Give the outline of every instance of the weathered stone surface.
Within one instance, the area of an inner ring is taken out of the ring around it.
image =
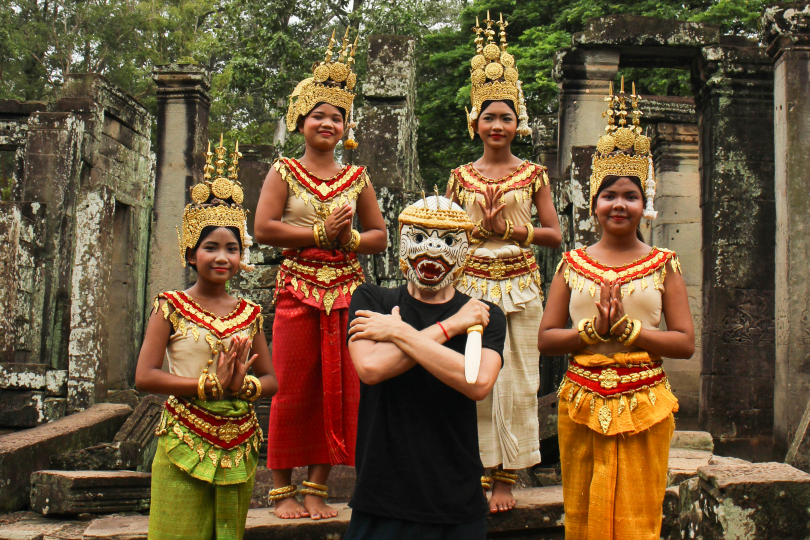
[[[709,452],[713,452],[714,446],[712,437],[710,433],[699,431],[674,431],[670,444],[670,448],[675,449],[689,449]]]
[[[244,191],[243,207],[251,210],[247,215],[247,227],[250,232],[254,231],[255,210],[257,206],[262,186],[274,159],[279,157],[277,149],[271,145],[240,145],[239,149],[243,156],[239,163],[239,179]],[[244,271],[241,275],[245,275]]]
[[[805,404],[810,398],[810,361],[810,342],[807,338],[810,328],[807,318],[807,298],[810,293],[810,278],[807,269],[807,254],[810,249],[810,236],[807,229],[807,217],[810,205],[805,194],[810,177],[810,122],[810,86],[807,79],[810,66],[810,2],[774,4],[766,9],[760,22],[768,54],[773,60],[774,80],[775,189],[776,197],[776,280],[775,288],[776,322],[775,424],[774,429],[776,456],[782,455],[798,432]]]
[[[61,399],[47,398],[43,392],[31,391],[4,391],[0,400],[0,426],[23,428],[31,428],[44,423],[50,422],[65,415],[65,401]]]
[[[132,411],[127,405],[99,404],[89,409],[62,419],[30,429],[0,436],[0,478],[5,483],[0,493],[0,511],[10,512],[22,508],[29,503],[30,474],[35,471],[49,468],[50,457],[57,453],[85,447],[111,440]]]
[[[114,403],[129,405],[134,411],[140,402],[140,397],[137,391],[133,389],[129,389],[127,390],[121,390],[109,392],[105,400],[106,403]]]
[[[59,454],[51,459],[51,465],[54,469],[75,471],[88,470],[136,470],[140,472],[151,472],[151,464],[155,454],[158,440],[154,434],[162,414],[164,397],[149,395],[141,401],[116,435],[111,443],[106,443],[70,452]]]
[[[0,201],[0,281],[3,285],[0,289],[0,361],[30,363],[39,361],[41,338],[41,318],[39,314],[44,299],[43,280],[43,265],[39,254],[44,244],[44,222],[45,208],[37,202],[10,202]]]
[[[597,149],[593,146],[578,146],[571,149],[570,175],[571,181],[570,194],[572,206],[573,242],[571,249],[577,249],[595,243],[598,239],[598,233],[595,221],[590,215],[590,180],[593,154]]]
[[[774,221],[773,177],[761,163],[773,163],[773,72],[767,56],[755,43],[739,40],[736,45],[715,45],[704,47],[696,60],[693,77],[700,128],[701,149],[703,298],[702,358],[700,428],[712,434],[719,453],[750,459],[769,459],[772,446],[774,349]]]
[[[673,486],[666,489],[663,505],[663,517],[660,538],[668,540],[681,540],[679,519],[680,515],[679,486]]]
[[[97,519],[91,522],[84,532],[83,538],[87,539],[108,540],[143,540],[147,538],[148,530],[148,516],[117,516]]]
[[[559,398],[555,392],[538,399],[538,416],[540,425],[539,440],[543,440],[557,436],[558,406]]]
[[[703,46],[719,43],[722,33],[721,28],[717,25],[706,24],[624,14],[616,14],[589,20],[585,31],[574,34],[572,41],[574,46],[599,47],[608,46],[613,47],[622,46],[640,49],[650,48],[666,55],[678,55],[681,49],[692,50],[694,55]],[[653,52],[648,53],[651,57]]]
[[[810,505],[810,475],[783,463],[758,463],[702,467],[699,471],[700,481],[700,505],[703,510],[703,535],[707,540],[734,539],[744,538],[750,540],[782,538],[806,538],[808,526],[807,509]]]
[[[810,401],[807,406],[797,428],[792,442],[787,452],[785,462],[805,472],[810,472]]]
[[[84,521],[67,520],[44,516],[33,512],[15,512],[15,513],[0,515],[0,540],[82,540],[84,530],[88,527],[89,523]]]
[[[98,514],[147,510],[149,507],[151,474],[126,471],[61,471],[46,470],[36,472],[31,475],[31,509],[42,514],[81,514],[85,513]]]
[[[680,484],[679,489],[679,536],[670,535],[671,540],[680,540],[686,538],[693,540],[703,540],[703,534],[702,523],[703,513],[700,502],[700,480],[697,476]]]

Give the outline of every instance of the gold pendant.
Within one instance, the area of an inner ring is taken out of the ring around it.
[[[650,401],[653,406],[654,407],[656,403],[657,397],[656,399],[656,395],[650,387],[649,393],[649,397]]]
[[[631,412],[637,407],[638,403],[635,391],[631,398],[629,406]]]
[[[620,416],[625,409],[625,399],[623,395],[621,395],[619,399],[619,402],[617,411],[617,415]]]
[[[603,434],[606,434],[612,420],[612,416],[611,412],[609,408],[605,402],[599,412],[598,418]]]
[[[198,443],[195,449],[199,457],[199,461],[202,461],[205,455],[205,451],[203,447],[202,443]]]

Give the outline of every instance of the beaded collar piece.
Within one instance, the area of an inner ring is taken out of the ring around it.
[[[256,321],[251,337],[262,327],[261,307],[241,297],[238,305],[231,313],[224,317],[219,317],[210,312],[205,310],[188,295],[181,291],[169,291],[159,294],[154,301],[154,310],[159,309],[159,299],[163,298],[168,301],[162,307],[164,318],[171,320],[176,330],[180,323],[175,321],[178,315],[198,326],[206,329],[219,339],[223,339],[249,327]],[[174,308],[175,312],[169,313],[169,303]]]
[[[532,194],[545,185],[549,185],[549,181],[546,168],[525,160],[520,166],[507,176],[499,179],[490,179],[480,174],[471,163],[464,165],[453,170],[448,183],[450,189],[455,191],[459,200],[463,204],[472,204],[476,193],[482,193],[489,187],[496,187],[501,189],[504,193],[512,191],[517,202],[522,202],[530,199]]]
[[[586,253],[585,248],[569,251],[564,254],[558,266],[557,272],[563,263],[568,263],[564,272],[564,280],[581,291],[584,286],[585,278],[592,281],[589,290],[591,297],[595,295],[597,285],[617,281],[622,284],[630,284],[622,290],[622,294],[631,294],[635,287],[631,284],[635,280],[642,279],[641,288],[646,289],[648,285],[644,277],[652,275],[654,288],[658,290],[663,282],[666,274],[666,265],[671,259],[673,269],[680,273],[681,269],[677,256],[673,251],[662,248],[653,247],[649,253],[644,257],[626,265],[618,266],[611,266],[605,265],[593,259]],[[658,275],[659,269],[661,273],[660,279]]]
[[[295,196],[306,204],[311,204],[324,219],[337,207],[357,199],[363,188],[371,184],[364,166],[346,166],[336,175],[328,179],[322,179],[309,172],[298,160],[291,158],[278,158],[273,165]]]

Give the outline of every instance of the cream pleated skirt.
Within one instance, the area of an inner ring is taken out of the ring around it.
[[[538,406],[537,393],[539,389],[539,353],[537,347],[538,331],[543,312],[542,297],[538,295],[533,299],[521,305],[524,309],[507,313],[507,330],[503,356],[504,364],[492,391],[485,399],[477,403],[479,442],[480,457],[485,468],[495,467],[502,464],[504,469],[512,470],[528,468],[540,462]]]

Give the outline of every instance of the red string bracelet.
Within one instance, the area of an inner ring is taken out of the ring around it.
[[[451,339],[449,335],[446,330],[441,323],[442,322],[437,322],[437,324],[442,330],[448,341]]]

